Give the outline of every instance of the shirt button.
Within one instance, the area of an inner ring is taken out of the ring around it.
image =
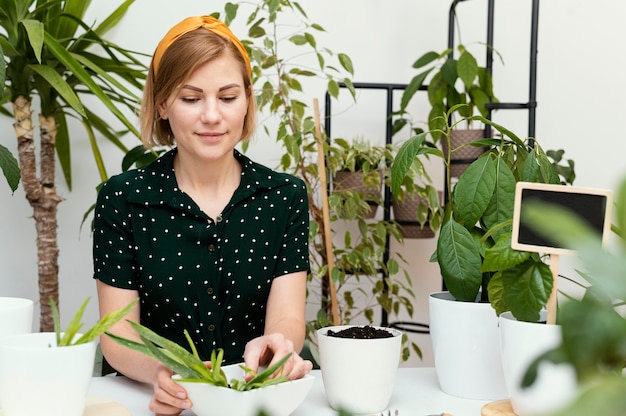
[[[221,220],[223,219],[221,214],[220,214],[216,216],[215,221],[219,223],[219,222],[223,221]]]
[[[216,245],[214,244],[209,244],[208,247],[208,251],[210,252],[214,252],[216,249]]]
[[[215,330],[215,325],[213,324],[209,324],[208,326],[208,330],[212,332],[213,331]]]
[[[208,287],[210,288],[207,288],[206,292],[208,293],[206,294],[212,295],[214,293],[214,289],[212,287]]]

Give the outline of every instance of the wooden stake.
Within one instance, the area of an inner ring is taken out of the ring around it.
[[[314,99],[314,110],[315,132],[317,140],[319,173],[320,177],[320,186],[322,194],[322,211],[326,254],[328,265],[328,286],[330,294],[331,308],[332,316],[334,325],[340,325],[336,288],[332,279],[332,272],[334,268],[334,258],[330,223],[326,171],[323,139],[321,134],[320,121],[320,117],[318,99]]]
[[[548,300],[547,309],[547,324],[556,324],[557,306],[558,283],[559,267],[559,254],[550,254],[550,269],[552,273],[553,281],[553,286],[552,291]]]

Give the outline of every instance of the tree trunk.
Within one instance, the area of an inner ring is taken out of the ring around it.
[[[49,304],[50,298],[58,305],[59,290],[58,279],[58,266],[57,223],[57,206],[62,199],[56,194],[55,183],[55,149],[56,123],[53,117],[47,117],[40,116],[40,164],[39,169],[40,179],[37,178],[37,164],[33,134],[31,102],[21,95],[13,104],[15,121],[14,125],[16,132],[18,144],[18,156],[23,186],[25,191],[26,197],[33,209],[37,239],[38,276],[40,303],[40,331],[47,332],[54,330],[53,315]]]

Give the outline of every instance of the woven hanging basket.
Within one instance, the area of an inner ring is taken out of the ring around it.
[[[416,239],[421,238],[433,238],[435,234],[428,224],[421,225],[417,220],[416,212],[420,204],[427,204],[427,201],[422,198],[418,195],[413,195],[409,196],[406,196],[403,201],[393,201],[393,218],[400,226],[400,232],[404,238],[412,238]],[[439,192],[441,198],[442,193]]]
[[[362,193],[365,201],[367,201],[370,206],[370,210],[365,214],[365,218],[374,218],[376,214],[379,205],[378,201],[382,200],[382,186],[377,189],[365,186],[363,183],[363,172],[359,171],[354,172],[348,171],[340,171],[335,173],[333,181],[334,190],[339,191],[352,191]],[[382,184],[383,178],[383,171],[378,171],[380,179],[379,183]]]
[[[464,147],[452,153],[450,172],[451,177],[456,178],[460,177],[470,164],[484,153],[485,149],[483,148],[472,146],[464,146]],[[453,150],[464,144],[484,138],[484,129],[455,129],[451,131],[450,138],[451,145]],[[447,154],[447,144],[446,140],[442,140],[442,149],[445,154]]]

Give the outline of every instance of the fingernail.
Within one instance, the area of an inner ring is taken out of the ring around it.
[[[191,403],[187,400],[185,400],[182,404],[182,408],[186,410],[188,410],[192,408]]]
[[[176,395],[177,398],[182,399],[186,399],[186,394],[183,392],[177,392]]]

